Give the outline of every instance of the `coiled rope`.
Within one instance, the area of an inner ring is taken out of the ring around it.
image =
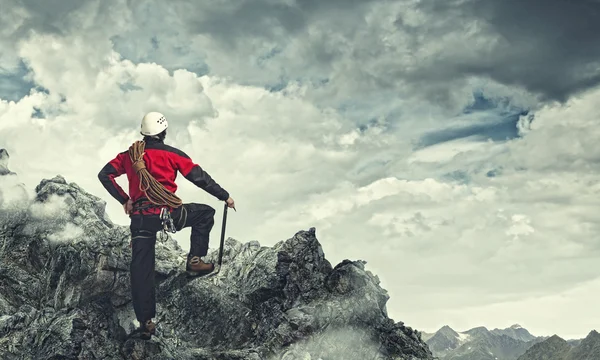
[[[183,203],[181,199],[173,193],[167,189],[152,176],[147,169],[143,158],[145,146],[145,141],[136,141],[129,149],[129,153],[132,163],[132,167],[139,177],[140,183],[139,189],[145,193],[150,202],[156,205],[165,205],[174,208],[180,207]]]

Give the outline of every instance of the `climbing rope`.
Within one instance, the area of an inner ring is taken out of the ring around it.
[[[140,185],[139,189],[145,193],[149,201],[156,205],[165,205],[174,208],[180,207],[183,203],[182,200],[173,193],[167,189],[152,176],[147,169],[143,158],[145,146],[145,141],[136,141],[129,149],[129,154],[132,162],[132,166],[140,180]]]

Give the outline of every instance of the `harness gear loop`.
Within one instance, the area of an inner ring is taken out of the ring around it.
[[[159,232],[160,234],[159,240],[164,242],[164,241],[168,239],[168,235],[167,235],[165,230],[164,229]]]
[[[173,220],[170,213],[167,209],[168,208],[162,208],[161,210],[160,217],[161,221],[162,219],[163,231],[166,233],[168,231],[172,233],[176,233],[176,229],[174,225]]]

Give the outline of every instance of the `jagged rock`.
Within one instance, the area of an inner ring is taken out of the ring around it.
[[[28,207],[0,211],[0,358],[5,359],[237,359],[241,360],[352,359],[434,359],[418,332],[387,317],[385,305],[389,297],[376,276],[365,270],[365,262],[346,260],[333,267],[326,259],[313,228],[297,232],[294,236],[271,247],[262,246],[256,241],[243,243],[231,238],[226,239],[221,272],[214,276],[190,279],[183,274],[186,254],[170,235],[156,242],[157,334],[151,341],[143,341],[132,336],[137,325],[131,304],[129,281],[130,248],[128,227],[114,225],[105,213],[105,202],[58,175],[55,179],[44,180],[35,188],[36,196]],[[219,252],[215,249],[210,251],[205,260],[216,261]]]
[[[8,165],[9,155],[6,149],[0,149],[0,175],[7,175],[13,172],[9,171],[11,170],[8,170]]]

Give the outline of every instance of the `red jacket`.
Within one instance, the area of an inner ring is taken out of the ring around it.
[[[177,191],[176,179],[178,171],[188,180],[220,200],[225,201],[229,198],[229,194],[214,181],[198,164],[194,163],[188,155],[183,152],[156,139],[149,139],[145,145],[145,153],[143,157],[147,169],[153,177],[167,189],[173,193]],[[120,153],[103,167],[98,176],[99,180],[111,195],[123,205],[130,199],[134,202],[147,197],[140,189],[139,179],[132,166],[128,150]],[[129,195],[116,183],[115,178],[123,174],[127,174],[129,185]],[[160,208],[155,208],[148,211],[155,214],[160,213]]]

